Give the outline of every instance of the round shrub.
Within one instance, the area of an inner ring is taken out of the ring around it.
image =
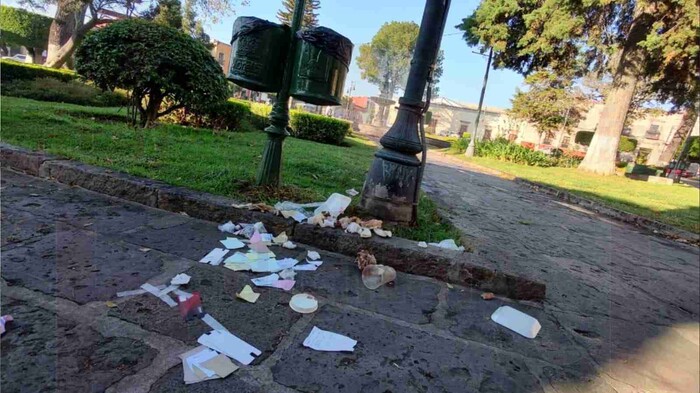
[[[624,137],[626,136],[621,136],[620,143],[619,141],[618,151],[623,152],[633,152],[635,149],[637,145],[637,140],[632,138]]]
[[[173,28],[138,19],[129,19],[111,24],[88,34],[76,52],[76,69],[78,73],[93,81],[100,87],[110,89],[121,88],[131,92],[131,106],[133,116],[138,111],[141,127],[151,125],[157,118],[180,108],[186,108],[194,112],[204,111],[209,106],[218,104],[225,100],[228,94],[228,87],[220,66],[202,43]]]

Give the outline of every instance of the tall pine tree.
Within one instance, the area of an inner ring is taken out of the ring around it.
[[[320,8],[320,0],[307,0],[305,3],[305,8],[301,26],[306,28],[318,26],[318,14],[317,12]],[[283,9],[279,10],[277,14],[277,17],[280,22],[284,24],[291,25],[293,14],[294,12],[295,0],[283,0],[282,3]]]

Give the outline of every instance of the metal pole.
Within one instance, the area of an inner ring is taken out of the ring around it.
[[[493,48],[489,48],[489,54],[487,64],[482,87],[479,101],[474,133],[471,138],[465,154],[468,157],[473,157],[475,148],[475,141],[478,136],[479,125],[483,102],[484,97],[488,79],[489,72],[491,64],[493,52]]]
[[[418,134],[418,126],[424,106],[422,99],[430,72],[438,53],[441,36],[449,6],[449,0],[427,0],[422,19],[406,87],[403,97],[399,99],[398,113],[394,123],[380,141],[383,148],[375,154],[375,158],[365,181],[359,206],[370,214],[388,221],[406,223],[416,222],[413,212],[413,202],[419,189],[418,179],[421,162],[415,155],[424,150]]]
[[[297,42],[296,33],[300,27],[303,16],[305,4],[305,0],[296,0],[290,33],[291,37],[283,77],[282,86],[277,96],[269,117],[271,125],[264,129],[268,136],[267,142],[263,152],[262,159],[257,176],[257,185],[261,185],[278,186],[281,181],[281,166],[283,142],[286,137],[291,134],[287,131],[289,123],[289,92],[294,65],[293,59],[296,49]]]

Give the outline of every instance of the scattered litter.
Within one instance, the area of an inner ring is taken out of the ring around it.
[[[292,280],[295,278],[296,274],[295,270],[292,268],[288,268],[279,272],[279,275],[282,280]]]
[[[267,276],[251,279],[252,282],[257,286],[261,286],[274,287],[274,285],[272,285],[280,279],[279,275],[275,273],[272,274]]]
[[[360,233],[360,232],[362,228],[359,224],[355,222],[351,222],[346,226],[345,231],[348,233]]]
[[[187,360],[193,356],[197,356],[200,352],[205,351],[209,351],[211,350],[204,346],[199,346],[199,347],[184,353],[178,356],[182,359],[184,380],[185,384],[191,384],[201,382],[207,380],[219,378],[216,376],[208,377],[198,368],[192,367],[191,362]]]
[[[318,214],[313,216],[308,219],[308,223],[312,225],[319,225],[319,226],[323,225],[323,224],[325,220],[325,215],[323,214]]]
[[[215,330],[207,334],[204,334],[198,338],[198,343],[199,343],[232,358],[245,365],[249,365],[256,358],[252,355],[261,356],[261,351],[229,332],[217,330]]]
[[[184,285],[188,284],[191,278],[192,277],[188,275],[183,273],[180,273],[171,279],[171,285]]]
[[[334,228],[336,223],[336,221],[335,219],[331,217],[326,217],[320,225],[322,227]]]
[[[396,279],[396,271],[392,267],[383,265],[375,265],[369,264],[362,271],[362,281],[366,288],[373,290],[378,288],[383,285],[393,281]]]
[[[226,223],[218,226],[218,229],[222,232],[234,233],[235,232],[239,229],[239,226],[230,221]]]
[[[426,242],[422,241],[417,243],[418,247],[425,248],[427,248],[428,244]]]
[[[275,282],[274,282],[272,286],[287,291],[291,290],[295,284],[295,280],[280,280]]]
[[[454,239],[446,239],[444,240],[443,240],[438,243],[429,243],[429,245],[442,248],[447,249],[458,251],[462,251],[462,253],[465,249],[463,245],[458,247],[455,242]]]
[[[178,297],[178,300],[182,299],[183,301],[193,296],[193,294],[182,290],[181,289],[177,289],[172,292]]]
[[[349,189],[345,191],[347,195],[353,197],[359,194],[358,190],[357,192],[353,187],[353,189]]]
[[[318,252],[314,251],[308,251],[307,254],[307,259],[314,261],[320,259],[320,255]]]
[[[189,217],[189,214],[183,211],[182,211],[180,212],[179,213],[179,214],[184,216]]]
[[[273,239],[273,235],[269,233],[262,233],[260,234],[261,240],[262,242],[267,243],[272,243]]]
[[[493,293],[489,292],[486,292],[481,294],[481,298],[484,300],[491,300],[495,298],[495,296]]]
[[[213,317],[209,314],[206,314],[200,319],[204,322],[211,328],[214,330],[229,332],[226,328]]]
[[[359,225],[365,228],[372,229],[377,229],[377,228],[381,229],[383,222],[382,220],[374,219],[369,219],[371,220],[363,221]]]
[[[260,254],[264,254],[271,253],[271,252],[267,246],[263,241],[255,242],[251,241],[249,245],[250,250],[253,252]]]
[[[298,271],[314,271],[318,269],[318,267],[320,267],[323,262],[321,261],[308,261],[307,259],[307,264],[297,265],[293,266],[293,270]]]
[[[350,204],[352,200],[347,196],[337,193],[333,193],[327,200],[314,211],[314,215],[317,215],[323,212],[327,212],[331,216],[335,218],[342,214],[345,210]]]
[[[249,263],[250,269],[254,272],[270,272],[275,273],[287,269],[291,268],[299,262],[298,260],[291,258],[285,258],[281,260],[269,259],[265,260],[261,260]]]
[[[454,287],[452,284],[448,283],[446,283],[447,288],[449,289],[453,289]]]
[[[117,304],[114,302],[110,301],[106,301],[105,304],[108,308],[113,308],[117,307]]]
[[[282,211],[288,211],[292,210],[301,211],[307,208],[314,208],[322,205],[324,202],[315,202],[303,204],[287,201],[279,202],[275,204],[275,209]]]
[[[501,306],[491,315],[491,319],[495,322],[527,338],[531,339],[536,337],[541,328],[541,326],[538,320],[520,311],[508,306]]]
[[[345,336],[333,332],[325,331],[314,326],[311,332],[303,342],[304,346],[320,351],[346,351],[353,352],[357,341]]]
[[[224,262],[225,264],[238,263],[245,263],[249,262],[249,260],[247,256],[241,252],[235,252],[233,255],[225,259]]]
[[[207,348],[207,349],[197,352],[197,353],[186,358],[186,362],[189,367],[195,371],[196,374],[197,369],[203,373],[209,378],[213,377],[217,374],[213,371],[208,369],[201,364],[217,356],[218,354],[217,352]]]
[[[366,250],[362,249],[358,252],[356,259],[356,263],[361,272],[367,265],[376,265],[377,263],[376,259],[373,254]]]
[[[221,262],[224,257],[228,252],[228,249],[215,248],[211,251],[204,257],[198,262],[203,263],[209,263],[215,266],[221,263]]]
[[[218,354],[217,356],[200,364],[208,369],[213,371],[217,375],[222,378],[226,377],[237,370],[238,368],[226,355],[222,354]]]
[[[289,249],[294,249],[298,246],[296,244],[291,241],[287,241],[282,244],[283,249],[284,248]]]
[[[288,241],[288,236],[287,236],[285,231],[284,231],[277,236],[271,239],[273,244],[279,244],[277,245],[283,244]]]
[[[193,292],[189,297],[182,295],[178,295],[178,306],[180,314],[185,320],[188,320],[198,316],[202,315],[203,311],[201,303],[201,298],[198,292]]]
[[[361,228],[359,233],[361,238],[369,238],[372,236],[371,233],[370,229],[366,228]]]
[[[231,270],[236,271],[246,271],[251,270],[251,266],[247,262],[245,263],[225,263],[224,266],[225,267]]]
[[[249,285],[245,285],[243,289],[238,293],[237,292],[236,297],[242,299],[251,303],[255,303],[259,297],[260,295],[259,293],[255,293]]]
[[[178,305],[168,294],[173,290],[174,290],[173,286],[168,287],[162,290],[148,283],[144,283],[141,287],[145,291],[150,293],[159,298],[164,302],[170,307],[174,307]]]
[[[7,315],[1,316],[0,319],[0,335],[5,333],[6,329],[6,323],[10,322],[14,320],[12,316],[8,314]]]
[[[151,249],[150,248],[142,247],[138,249],[142,252],[149,252]]]
[[[252,261],[263,260],[274,258],[275,258],[275,254],[272,251],[261,253],[254,251],[249,251],[249,252],[245,254],[245,255],[248,260],[248,262]]]
[[[303,221],[307,218],[305,214],[300,211],[294,210],[286,210],[280,212],[284,218],[292,218],[297,222],[301,222]]]
[[[372,230],[374,231],[374,233],[379,236],[385,238],[391,238],[392,236],[392,232],[388,230],[384,230],[380,228],[376,228]]]
[[[227,248],[225,249],[239,249],[245,247],[245,244],[238,239],[234,237],[228,237],[224,240],[219,241]]]
[[[293,296],[290,300],[289,304],[292,309],[297,312],[304,314],[315,312],[318,308],[318,302],[315,297],[309,294],[298,294]]]
[[[356,222],[356,220],[360,220],[356,217],[343,217],[338,220],[338,222],[343,230],[344,229],[345,230],[351,222]]]

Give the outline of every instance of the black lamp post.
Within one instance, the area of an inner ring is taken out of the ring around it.
[[[423,15],[404,95],[399,101],[398,113],[394,124],[379,141],[383,148],[376,153],[363,187],[360,206],[370,214],[388,221],[402,223],[413,223],[416,219],[413,207],[417,194],[420,190],[419,177],[421,161],[415,156],[424,149],[417,130],[424,109],[423,96],[429,75],[436,60],[449,6],[449,0],[427,0]]]

